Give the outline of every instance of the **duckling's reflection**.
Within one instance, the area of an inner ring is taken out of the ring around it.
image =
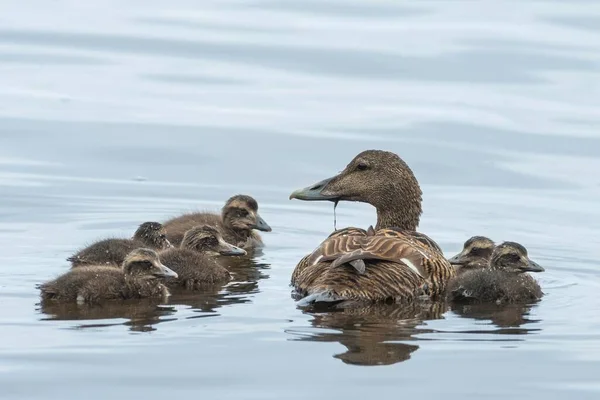
[[[42,320],[79,320],[83,321],[106,320],[101,323],[88,322],[77,325],[75,329],[106,327],[122,325],[129,326],[131,331],[142,332],[157,330],[156,325],[160,323],[176,320],[176,306],[189,306],[197,315],[187,318],[198,318],[216,316],[219,308],[225,306],[246,303],[251,301],[249,295],[257,293],[259,289],[258,282],[269,277],[264,271],[270,268],[269,264],[259,263],[244,257],[222,257],[227,260],[223,264],[231,273],[233,278],[230,282],[223,285],[215,285],[207,286],[197,291],[190,291],[182,289],[170,289],[172,295],[165,301],[154,299],[137,299],[115,302],[115,301],[93,306],[71,303],[41,302],[38,310],[47,315]],[[126,319],[125,322],[115,320],[119,319]]]
[[[270,278],[266,271],[270,268],[269,264],[258,262],[249,257],[219,257],[219,263],[229,270],[233,278],[226,286],[228,293],[240,296],[245,296],[251,294],[259,293],[259,281]],[[249,255],[252,255],[254,251],[258,250],[249,250]]]
[[[418,327],[424,320],[440,319],[447,308],[444,303],[417,303],[410,305],[374,305],[330,310],[322,313],[313,308],[302,311],[313,316],[311,323],[313,327],[327,330],[307,333],[295,331],[291,333],[298,337],[291,340],[326,342],[338,342],[348,349],[344,352],[333,356],[348,364],[365,366],[382,365],[390,365],[408,360],[419,347],[417,344],[400,343],[414,340],[413,335],[433,331]]]
[[[470,331],[467,333],[475,333],[516,334],[526,334],[539,331],[541,329],[525,328],[521,326],[528,324],[534,324],[540,321],[530,317],[530,312],[535,303],[531,304],[496,304],[484,303],[482,304],[451,304],[450,309],[456,314],[466,318],[484,321],[484,320],[491,321],[498,329],[494,331],[485,330],[477,331]]]
[[[175,313],[175,309],[172,307],[161,305],[161,301],[157,299],[139,299],[116,302],[114,301],[98,305],[94,305],[71,303],[60,303],[48,301],[41,301],[39,310],[47,316],[41,320],[59,320],[63,321],[74,320],[104,320],[127,319],[127,322],[86,323],[75,326],[76,329],[95,328],[122,325],[129,326],[131,331],[143,332],[156,330],[155,325],[162,322],[172,320],[175,318],[164,318]]]

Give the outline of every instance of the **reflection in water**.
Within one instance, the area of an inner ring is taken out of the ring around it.
[[[501,329],[468,331],[460,333],[510,334],[526,334],[538,331],[540,329],[524,329],[522,325],[539,322],[528,317],[532,305],[507,304],[503,305],[489,304],[462,305],[456,304],[448,305],[441,302],[426,302],[407,305],[374,305],[365,307],[321,310],[313,308],[303,310],[305,314],[314,316],[310,323],[317,331],[287,330],[296,337],[292,340],[323,342],[338,342],[348,349],[344,352],[333,356],[348,364],[365,366],[394,364],[408,360],[420,346],[406,342],[415,340],[414,334],[431,333],[435,331],[420,327],[424,321],[443,318],[443,314],[450,309],[455,313],[463,317],[490,321]]]
[[[420,346],[401,342],[414,340],[413,335],[420,333],[426,333],[432,331],[418,327],[424,320],[440,319],[446,310],[446,305],[442,303],[416,303],[408,305],[374,305],[356,308],[347,308],[319,313],[313,309],[303,311],[315,317],[310,321],[313,327],[318,328],[317,332],[287,331],[298,337],[292,340],[324,342],[338,342],[347,348],[346,352],[333,356],[348,364],[367,366],[380,365],[389,365],[408,360],[413,352]]]
[[[269,264],[257,263],[247,258],[226,257],[227,261],[225,265],[232,274],[233,278],[228,284],[207,286],[200,291],[188,291],[184,289],[171,289],[172,295],[164,304],[158,299],[137,299],[107,302],[100,305],[79,305],[75,303],[58,303],[50,301],[42,301],[38,310],[47,315],[41,320],[75,320],[79,321],[92,320],[107,320],[102,323],[83,323],[74,327],[77,329],[107,327],[121,325],[130,326],[130,331],[143,332],[156,330],[157,323],[175,320],[176,305],[190,306],[194,311],[202,314],[190,318],[199,318],[217,316],[216,310],[222,306],[251,302],[249,295],[259,292],[258,281],[269,277],[262,271],[269,268]],[[118,319],[126,319],[126,322],[116,321]]]
[[[522,328],[522,325],[540,322],[537,320],[528,318],[533,305],[523,304],[505,304],[501,305],[493,304],[452,304],[450,308],[455,313],[463,317],[478,320],[488,320],[500,329],[492,331],[487,330],[463,332],[466,333],[474,333],[517,334],[526,334],[538,331],[541,329],[530,329]]]
[[[130,326],[130,331],[143,332],[155,330],[154,325],[163,322],[173,320],[173,318],[166,319],[162,318],[175,314],[175,309],[172,307],[161,305],[161,301],[157,299],[140,299],[136,300],[115,301],[93,306],[85,304],[80,305],[76,303],[59,303],[51,301],[41,301],[39,310],[48,316],[41,320],[104,320],[127,319],[127,322],[107,321],[104,323],[89,323],[77,325],[77,329],[104,327],[123,325]]]

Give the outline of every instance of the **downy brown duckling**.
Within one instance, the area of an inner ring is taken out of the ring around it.
[[[101,240],[79,251],[75,254],[67,259],[75,267],[86,265],[98,265],[121,266],[127,255],[135,249],[144,247],[160,251],[167,248],[172,247],[166,236],[166,231],[162,224],[155,222],[144,222],[138,228],[131,239],[111,238]]]
[[[213,258],[213,256],[239,256],[247,254],[245,250],[225,242],[217,229],[208,225],[201,225],[188,230],[184,236],[179,248],[171,248],[160,253],[161,260],[170,266],[180,276],[175,280],[168,280],[169,287],[184,287],[188,289],[200,289],[207,285],[224,283],[230,280],[230,273]]]
[[[487,303],[503,304],[508,303],[524,303],[533,302],[540,299],[543,295],[541,288],[534,278],[526,272],[543,272],[544,268],[528,258],[528,253],[525,247],[515,242],[505,242],[494,248],[488,268],[470,270],[460,275],[449,282],[447,293],[447,300],[454,302]]]
[[[377,212],[377,223],[375,229],[346,228],[333,233],[314,251],[299,262],[292,275],[292,285],[300,296],[311,298],[316,302],[400,302],[413,301],[424,293],[434,298],[442,294],[449,279],[455,275],[455,270],[446,259],[438,245],[426,235],[416,232],[422,210],[422,192],[417,180],[409,166],[395,153],[377,150],[367,150],[357,155],[338,175],[293,192],[289,197],[309,201],[352,201],[368,203],[374,206]]]
[[[100,265],[81,266],[70,270],[56,279],[38,286],[43,300],[96,304],[109,300],[123,300],[137,298],[164,297],[169,295],[169,291],[159,278],[172,277],[177,279],[177,274],[162,263],[157,252],[151,249],[140,248],[132,251],[126,256],[121,268],[116,268],[112,266]]]
[[[163,224],[167,230],[167,236],[171,243],[176,246],[180,245],[186,232],[195,226],[207,224],[218,228],[225,241],[248,250],[254,248],[263,246],[262,238],[255,230],[267,232],[271,232],[271,228],[262,218],[258,212],[258,205],[256,200],[250,196],[246,195],[236,195],[228,199],[222,210],[221,215],[207,212],[200,212],[185,214],[167,221]]]
[[[489,238],[482,236],[473,236],[466,241],[462,251],[448,260],[456,269],[458,275],[467,271],[475,269],[486,268],[489,264],[489,262],[495,247],[495,243]]]

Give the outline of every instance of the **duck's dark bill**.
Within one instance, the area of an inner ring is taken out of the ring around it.
[[[161,264],[160,269],[161,270],[160,274],[157,275],[161,276],[166,277],[178,278],[178,274],[177,273],[166,266]]]
[[[273,230],[272,229],[261,216],[257,214],[256,217],[256,224],[254,228],[255,229],[266,232],[270,232]]]
[[[460,253],[449,259],[448,260],[450,264],[455,265],[460,265],[465,264],[466,260],[463,259],[463,255],[464,254]]]
[[[294,191],[290,196],[289,199],[297,199],[307,201],[326,201],[324,200],[334,201],[338,200],[338,196],[326,195],[322,193],[327,184],[333,179],[333,177],[321,181],[305,188]]]
[[[222,255],[227,256],[242,256],[247,254],[248,253],[244,250],[238,247],[237,247],[223,241],[220,243],[219,249],[219,253]]]
[[[544,268],[535,262],[531,260],[529,260],[529,262],[526,268],[525,267],[525,271],[530,272],[544,272],[545,270]]]

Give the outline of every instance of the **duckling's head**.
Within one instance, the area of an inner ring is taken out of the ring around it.
[[[200,225],[192,228],[185,233],[180,247],[212,255],[234,256],[247,254],[245,250],[225,242],[220,233],[216,228],[208,225]]]
[[[164,227],[160,223],[156,222],[145,222],[139,226],[134,235],[133,239],[137,240],[154,249],[163,250],[172,247],[166,236],[166,231]]]
[[[123,263],[123,270],[125,274],[129,276],[146,277],[171,277],[176,278],[178,277],[177,273],[161,263],[158,253],[152,249],[142,248],[138,248],[127,255]]]
[[[391,152],[378,150],[368,150],[360,153],[337,175],[314,184],[303,189],[295,190],[289,198],[310,201],[351,201],[369,203],[377,209],[378,221],[376,229],[394,227],[413,230],[417,227],[422,210],[421,205],[422,193],[417,180],[409,166],[397,155]]]
[[[505,242],[495,247],[490,262],[490,267],[493,269],[502,270],[515,273],[532,272],[543,272],[545,269],[533,261],[529,259],[526,248],[518,243],[512,242]]]
[[[464,243],[463,250],[458,254],[448,260],[453,265],[471,267],[486,267],[488,264],[494,250],[495,246],[494,242],[489,238],[482,236],[473,236]]]
[[[261,217],[258,213],[258,205],[256,200],[250,196],[246,195],[235,195],[228,200],[222,210],[222,218],[224,225],[232,229],[240,231],[249,231],[253,229],[256,229],[261,231],[270,232],[271,228]]]

